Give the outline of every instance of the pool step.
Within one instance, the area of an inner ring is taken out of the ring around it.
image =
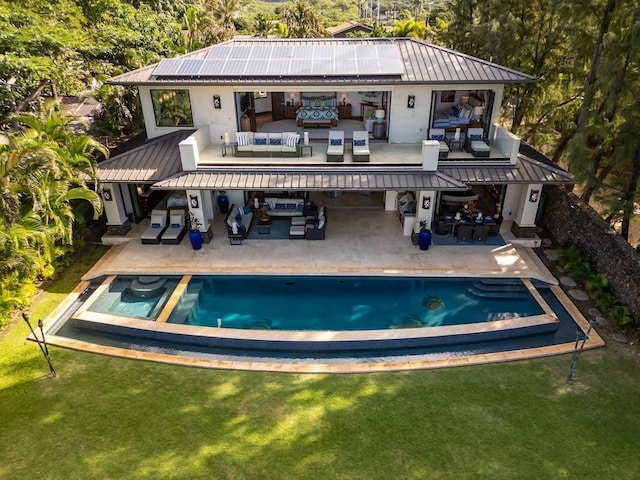
[[[169,323],[187,323],[192,311],[193,311],[199,297],[200,292],[202,288],[202,282],[192,282],[174,309],[169,320]]]
[[[528,297],[528,290],[519,280],[499,279],[484,279],[471,282],[471,284],[466,286],[467,292],[477,297],[484,298],[500,298],[523,299]]]

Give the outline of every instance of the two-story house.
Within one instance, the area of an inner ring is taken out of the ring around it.
[[[410,38],[330,39],[236,39],[154,64],[110,79],[111,84],[138,87],[148,139],[145,144],[101,163],[98,173],[110,234],[126,234],[132,221],[141,220],[152,206],[150,192],[176,191],[189,200],[185,203],[206,230],[218,213],[215,198],[222,189],[236,205],[252,204],[254,197],[271,193],[364,191],[379,194],[381,209],[398,209],[398,193],[410,192],[416,200],[414,215],[406,215],[403,233],[408,236],[419,220],[432,225],[443,212],[459,209],[468,199],[482,199],[483,213],[501,220],[519,238],[533,238],[543,185],[572,183],[573,178],[499,125],[505,86],[536,82],[533,77],[487,61]]]

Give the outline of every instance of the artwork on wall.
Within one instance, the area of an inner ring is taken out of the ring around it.
[[[198,196],[194,195],[190,195],[190,203],[191,207],[195,209],[199,208],[199,201]]]
[[[534,203],[538,201],[540,191],[537,189],[533,190],[532,189],[530,193],[529,200],[530,202]]]
[[[408,98],[407,107],[410,108],[414,108],[415,106],[415,95],[409,95]]]
[[[219,95],[215,95],[213,96],[213,100],[214,108],[216,109],[220,109],[221,107],[221,100]]]
[[[111,189],[105,188],[102,190],[103,196],[102,194],[104,201],[112,201],[112,194]]]
[[[431,203],[431,197],[423,196],[422,199],[422,208],[426,210],[430,209]]]
[[[440,101],[442,103],[453,103],[455,100],[455,91],[443,91],[441,92]]]

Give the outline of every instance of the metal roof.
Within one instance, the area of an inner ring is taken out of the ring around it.
[[[293,86],[316,85],[386,85],[411,83],[422,84],[434,84],[533,83],[537,81],[535,77],[468,55],[411,38],[365,38],[361,39],[339,38],[318,39],[236,39],[163,61],[173,68],[159,70],[163,76],[154,75],[155,70],[161,64],[155,64],[111,78],[106,83],[125,85],[215,85],[230,84],[238,86],[249,85]],[[216,51],[235,47],[263,49],[267,47],[275,49],[290,49],[295,52],[311,48],[329,51],[333,46],[342,51],[352,50],[354,59],[341,58],[341,65],[357,62],[356,52],[361,48],[393,45],[397,47],[402,73],[396,77],[377,73],[366,75],[344,75],[327,76],[312,70],[305,74],[283,76],[286,72],[279,72],[276,65],[269,65],[266,75],[254,75],[240,72],[252,72],[238,66],[234,75],[223,74],[214,69],[208,69],[206,76],[190,68],[216,55]],[[176,67],[182,69],[180,75],[168,75]],[[344,49],[345,45],[354,48]]]
[[[471,165],[452,165],[450,161],[439,167],[439,171],[468,185],[494,183],[499,184],[515,184],[519,183],[528,184],[534,183],[553,184],[569,184],[574,183],[573,176],[556,165],[532,159],[519,152],[516,165],[479,163]]]
[[[164,179],[182,170],[179,143],[186,138],[193,134],[195,130],[182,130],[149,140],[142,145],[131,150],[113,157],[99,164],[97,171],[97,179],[102,182],[141,183],[153,183]]]
[[[439,172],[426,172],[422,170],[402,171],[379,168],[367,168],[331,170],[327,167],[311,169],[263,168],[255,167],[251,169],[213,169],[183,172],[153,185],[154,189],[168,190],[185,189],[241,189],[264,190],[280,189],[287,190],[428,190],[466,190],[467,186]]]

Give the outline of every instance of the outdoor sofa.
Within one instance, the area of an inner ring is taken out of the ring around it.
[[[236,139],[237,143],[236,152],[237,156],[243,156],[247,157],[256,156],[300,156],[300,151],[298,147],[300,136],[297,132],[268,133],[264,132],[236,132]]]

